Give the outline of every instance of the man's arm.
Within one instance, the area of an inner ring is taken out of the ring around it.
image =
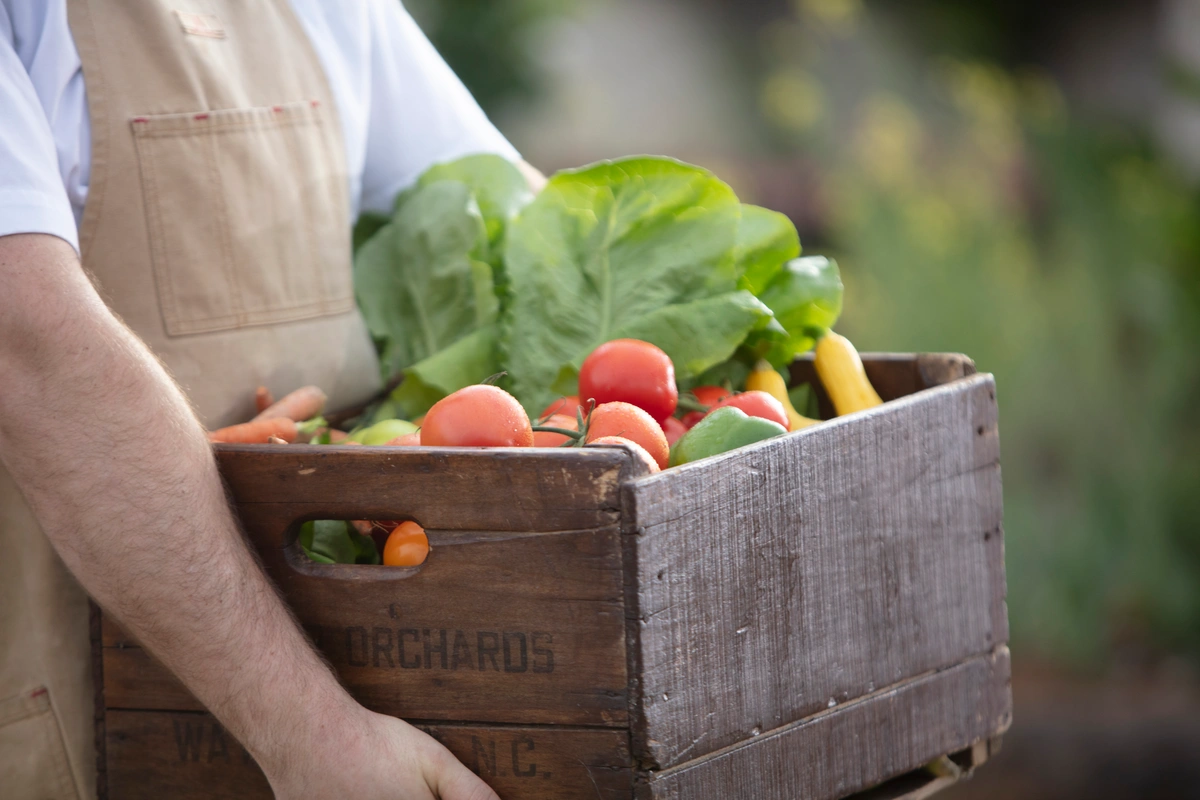
[[[73,249],[59,238],[42,235],[0,236],[0,449],[0,454],[63,560],[91,595],[173,671],[249,750],[268,777],[278,797],[430,798],[494,800],[495,795],[436,742],[400,721],[364,710],[346,694],[303,636],[246,547],[227,503],[208,441],[182,393],[143,344],[111,314],[85,276]]]
[[[547,183],[547,179],[541,171],[522,159],[517,162],[517,166],[523,175],[534,194],[538,193],[544,188]]]

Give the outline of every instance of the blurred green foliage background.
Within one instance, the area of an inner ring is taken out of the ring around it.
[[[1179,654],[1200,665],[1200,281],[1200,194],[1155,143],[1147,126],[1080,112],[1065,95],[1055,75],[1036,62],[1038,35],[1112,2],[1003,2],[799,0],[786,2],[697,3],[716,21],[737,69],[754,130],[742,152],[667,152],[721,169],[746,158],[807,165],[796,202],[812,211],[800,223],[807,251],[838,257],[847,288],[842,330],[864,350],[964,351],[997,377],[1000,401],[1010,612],[1015,653],[1096,671],[1121,663],[1151,664]],[[527,107],[548,77],[536,50],[556,24],[602,2],[558,0],[414,2],[409,5],[444,55],[490,112]],[[755,199],[734,165],[730,177],[741,195]],[[581,151],[578,164],[598,155]]]

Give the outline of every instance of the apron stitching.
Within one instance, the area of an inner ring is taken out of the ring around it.
[[[52,752],[52,756],[57,766],[59,788],[63,797],[69,800],[80,797],[80,793],[70,764],[65,741],[63,735],[62,725],[57,713],[54,699],[50,697],[46,710],[47,720],[50,724],[46,726]]]
[[[232,245],[230,239],[230,230],[231,222],[218,166],[217,139],[210,133],[205,135],[208,146],[207,151],[209,172],[212,180],[211,190],[219,209],[218,214],[220,221],[217,232],[221,254],[221,266],[228,286],[229,298],[234,317],[239,325],[245,325],[245,316],[240,289],[232,256]]]
[[[348,281],[350,290],[349,295],[353,300],[353,258],[351,257],[346,271],[328,269],[323,271],[326,302],[331,313],[343,304]],[[326,148],[339,145],[326,123],[326,114],[317,111],[317,123],[321,136]],[[349,206],[348,190],[344,180],[335,180],[335,188],[345,208]],[[350,243],[343,243],[348,247]]]
[[[327,303],[329,296],[328,281],[326,275],[329,271],[324,263],[320,263],[318,268],[312,276],[312,288],[318,292],[320,296],[317,301],[323,311],[327,311]],[[313,220],[313,224],[306,226],[305,239],[311,258],[318,259],[321,252],[318,242],[317,234],[318,224],[324,223],[324,220]],[[318,119],[314,119],[311,128],[311,135],[319,141],[323,141],[322,132]],[[301,139],[297,147],[293,148],[292,159],[296,161],[304,158],[305,154]]]
[[[209,123],[201,132],[222,133],[261,129],[278,129],[316,126],[319,121],[308,117],[298,117],[287,119],[221,120]],[[142,121],[150,127],[137,129],[137,138],[146,139],[195,137],[199,132],[196,127],[188,127],[177,125],[175,119],[162,120],[150,117],[137,117],[134,121]]]
[[[103,208],[107,185],[109,137],[105,77],[99,66],[100,59],[90,57],[98,48],[96,32],[87,0],[68,0],[74,5],[75,13],[68,13],[68,21],[76,49],[80,56],[81,69],[84,73],[84,83],[91,129],[91,158],[88,194],[79,229],[79,243],[81,260],[95,238]],[[71,25],[72,18],[79,18],[79,26]],[[86,61],[90,66],[84,72],[83,65]]]
[[[157,190],[158,182],[157,164],[153,146],[145,145],[135,135],[135,143],[143,178],[141,186],[147,221],[147,229],[152,272],[158,294],[160,314],[167,329],[178,323],[180,317],[174,285],[170,281],[167,272],[164,232]]]
[[[229,326],[241,322],[246,327],[270,324],[285,324],[304,321],[347,312],[353,309],[353,297],[333,301],[332,305],[324,301],[317,301],[284,309],[247,312],[238,318],[228,314],[191,322],[180,322],[172,325],[172,335],[187,335],[200,333],[229,331]]]

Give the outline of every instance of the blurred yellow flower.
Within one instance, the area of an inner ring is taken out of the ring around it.
[[[813,18],[840,32],[845,32],[853,28],[863,9],[861,0],[793,0],[793,4],[798,14]]]
[[[1019,151],[1022,137],[1018,117],[1018,95],[1013,80],[999,68],[985,64],[954,61],[948,64],[945,73],[950,94],[955,104],[971,123],[971,136],[985,157],[996,162],[1010,161]]]
[[[808,132],[821,118],[824,111],[824,94],[822,88],[812,76],[805,72],[793,69],[778,70],[766,79],[760,94],[761,107],[767,119],[785,130],[796,133]]]
[[[921,124],[913,110],[897,97],[889,95],[877,95],[864,102],[861,124],[855,138],[855,158],[864,172],[881,186],[898,189],[912,183],[916,174],[916,163],[924,134]]]

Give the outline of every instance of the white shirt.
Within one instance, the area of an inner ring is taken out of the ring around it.
[[[430,165],[478,152],[495,153],[515,161],[520,157],[486,116],[397,0],[289,0],[313,45],[330,83],[341,121],[350,177],[351,221],[363,210],[389,212],[394,197]],[[80,60],[68,27],[66,0],[0,0],[0,234],[45,233],[61,237],[78,249],[77,227],[86,201],[90,171],[90,132],[85,86]]]

